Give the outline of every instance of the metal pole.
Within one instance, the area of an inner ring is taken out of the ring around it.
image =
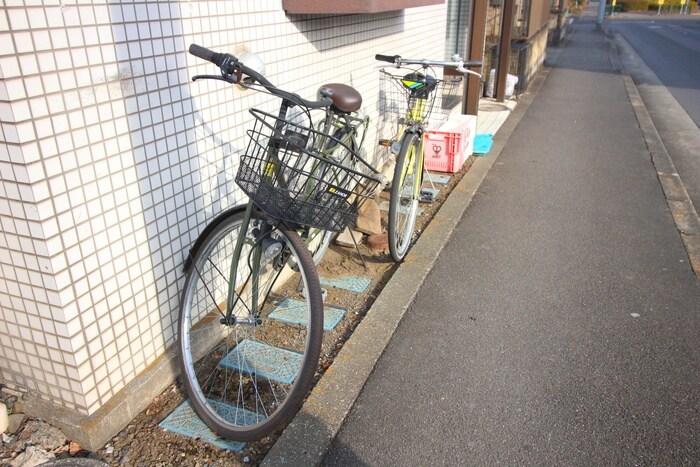
[[[468,35],[470,36],[467,49],[468,54],[467,59],[477,61],[483,60],[484,56],[484,52],[486,21],[487,0],[474,0],[471,4],[471,14],[469,31]],[[467,77],[463,99],[462,113],[469,115],[477,115],[480,95],[480,79],[470,74]],[[483,73],[483,70],[474,70]]]
[[[501,22],[501,34],[499,42],[499,54],[497,66],[497,75],[495,81],[495,96],[497,102],[505,102],[505,91],[507,75],[509,70],[509,66],[510,46],[512,27],[515,0],[503,0],[503,6]]]
[[[559,45],[563,37],[563,31],[565,26],[564,23],[564,15],[565,11],[564,10],[566,6],[566,0],[559,0],[557,16],[557,24],[555,42],[554,40],[555,45]]]
[[[597,20],[597,25],[602,26],[604,19],[605,12],[606,0],[599,0],[599,4]]]

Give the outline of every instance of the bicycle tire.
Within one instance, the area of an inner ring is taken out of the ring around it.
[[[393,177],[391,191],[388,224],[389,247],[392,258],[397,262],[401,262],[408,251],[412,238],[416,220],[419,200],[415,194],[417,190],[415,185],[420,185],[422,177],[422,159],[419,153],[421,136],[411,132],[406,132],[402,137]]]
[[[301,406],[312,384],[320,356],[323,328],[323,305],[318,275],[310,253],[297,233],[282,225],[275,225],[255,216],[244,230],[244,212],[234,212],[210,231],[196,252],[186,278],[181,298],[178,343],[182,379],[192,407],[206,425],[218,435],[237,441],[257,440],[288,423]],[[233,309],[237,322],[226,321],[222,310],[226,310],[229,280],[237,236],[246,235],[243,251],[236,262],[235,305]],[[292,309],[297,316],[275,319],[273,307],[282,305]],[[260,265],[260,273],[253,277],[255,264]]]

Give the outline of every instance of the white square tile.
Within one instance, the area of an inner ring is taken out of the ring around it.
[[[2,74],[3,79],[15,78],[21,75],[20,64],[16,56],[6,56],[0,58],[0,70]]]
[[[97,4],[93,6],[94,12],[94,22],[97,24],[108,24],[113,21],[117,22],[121,20],[121,18],[112,18],[111,12],[120,8],[112,6]]]
[[[81,67],[86,67],[88,64],[88,60],[87,55],[85,49],[79,46],[73,46],[70,51],[70,60],[68,61],[72,66],[72,68]]]
[[[16,141],[19,143],[24,143],[32,141],[36,139],[36,134],[33,125],[31,121],[26,121],[15,126],[18,140]]]
[[[18,53],[34,53],[34,47],[32,43],[32,36],[30,32],[19,32],[15,31],[13,33],[16,51]]]
[[[2,134],[6,142],[11,143],[19,143],[20,141],[15,126],[12,124],[6,124],[2,123]]]
[[[25,100],[14,101],[11,105],[15,123],[16,122],[21,122],[27,120],[31,117],[31,113],[29,103]]]
[[[48,32],[50,33],[52,45],[54,49],[61,49],[69,47],[68,34],[66,30],[57,28],[53,28]]]
[[[91,5],[82,6],[78,7],[79,9],[79,14],[81,23],[83,26],[93,24],[96,22],[95,11]]]
[[[29,21],[27,15],[27,11],[23,8],[14,8],[5,10],[9,18],[10,28],[14,31],[26,30],[29,29]]]
[[[27,91],[26,96],[33,97],[45,94],[45,93],[41,79],[39,76],[26,76],[24,79]],[[0,90],[3,88],[0,86]]]
[[[9,122],[10,121],[14,121],[14,117],[12,112],[12,108],[9,102],[0,102],[0,120]]]
[[[59,14],[63,13],[62,14],[64,24],[69,27],[80,27],[80,19],[78,7],[66,4],[62,4],[62,7]],[[51,20],[49,17],[49,23]]]
[[[97,27],[92,26],[90,27],[82,27],[84,39],[85,44],[89,46],[92,45],[97,45],[100,43],[100,39]]]
[[[49,31],[41,30],[36,30],[32,32],[32,36],[35,50],[39,51],[44,50],[51,50],[53,46],[52,45],[51,39]]]
[[[0,33],[0,56],[7,55],[12,55],[16,53],[14,41],[12,39],[12,34],[6,33]],[[7,31],[7,29],[1,29],[0,31]]]
[[[44,9],[40,8],[32,8],[27,10],[28,18],[31,29],[35,29],[46,28],[48,24],[44,13]]]
[[[4,15],[0,15],[0,31],[9,31],[10,29],[8,20],[6,16]]]
[[[31,114],[34,119],[43,117],[47,116],[49,112],[47,102],[44,97],[37,97],[30,100],[29,103],[31,110]],[[49,135],[41,134],[43,135],[38,137],[41,138],[48,136]],[[37,132],[38,136],[40,134]]]

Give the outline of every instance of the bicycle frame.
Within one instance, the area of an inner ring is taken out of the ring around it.
[[[350,149],[359,149],[363,145],[366,133],[366,129],[369,123],[369,116],[359,117],[348,114],[337,114],[327,109],[326,116],[319,124],[319,133],[333,137],[327,139],[320,145],[322,154],[328,157],[332,157],[332,152],[338,146],[336,140]],[[357,137],[360,133],[361,128],[362,134],[358,144]],[[337,161],[336,162],[343,163],[343,161]]]
[[[255,206],[253,201],[249,200],[246,207],[241,230],[242,234],[237,237],[232,261],[229,274],[229,282],[226,313],[224,319],[229,322],[233,313],[234,307],[238,302],[237,293],[234,286],[236,284],[238,259],[241,255],[246,237],[245,233],[249,228]],[[258,245],[253,249],[252,268],[251,275],[254,279],[254,283],[252,284],[254,301],[252,305],[252,310],[258,310],[258,291],[259,287],[258,280],[259,275],[260,261],[262,254],[262,245]],[[278,149],[272,140],[268,144],[268,158],[272,167],[277,167],[279,160],[277,156]],[[278,129],[281,130],[282,123],[286,117],[290,106],[287,100],[283,98],[278,114],[279,118],[278,123]],[[262,240],[267,232],[263,231],[260,237]],[[263,303],[267,298],[267,296],[263,298]],[[244,289],[248,285],[244,283]],[[253,316],[253,321],[257,318]]]
[[[396,141],[400,141],[405,133],[415,133],[420,139],[420,144],[418,150],[418,154],[412,154],[411,157],[418,157],[419,159],[417,167],[423,167],[424,162],[424,129],[421,122],[413,122],[411,123],[406,123],[401,125],[397,134]],[[414,190],[413,197],[417,199],[420,195],[420,190],[422,179],[422,172],[416,176],[420,177],[419,181],[416,185]],[[402,182],[410,173],[413,160],[409,160],[405,167],[406,170],[402,173],[401,178]]]

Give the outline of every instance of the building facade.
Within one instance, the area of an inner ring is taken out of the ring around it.
[[[249,107],[275,108],[275,98],[213,81],[191,82],[191,75],[217,73],[217,68],[185,53],[191,42],[229,53],[253,52],[265,60],[268,78],[280,87],[313,99],[319,86],[332,81],[353,85],[363,94],[365,111],[374,119],[377,115],[378,77],[375,53],[443,58],[445,50],[446,3],[360,14],[300,14],[285,12],[282,0],[54,1],[6,0],[0,14],[0,115],[2,120],[0,140],[0,372],[3,384],[27,394],[28,406],[87,446],[98,445],[106,438],[93,427],[105,425],[104,434],[125,424],[177,375],[173,359],[183,262],[190,246],[209,220],[228,207],[246,200],[233,181],[250,122]],[[84,433],[87,425],[93,426],[92,436]],[[369,134],[366,141],[376,141],[376,134]],[[367,143],[370,156],[375,148]]]
[[[193,74],[217,74],[217,68],[186,53],[190,42],[233,54],[252,52],[264,59],[267,77],[279,87],[313,99],[319,86],[332,82],[348,83],[361,92],[371,122],[365,148],[375,166],[382,166],[384,154],[373,146],[380,132],[377,53],[441,59],[471,50],[474,0],[366,0],[362,2],[311,2],[303,0],[95,0],[5,0],[0,13],[0,383],[25,394],[28,411],[51,421],[84,446],[97,448],[136,415],[177,376],[174,351],[183,263],[197,235],[219,212],[246,200],[234,182],[240,152],[245,146],[251,106],[271,110],[278,104],[273,97],[210,80],[191,82]],[[513,21],[515,43],[529,43],[534,53],[527,57],[527,73],[534,74],[544,58],[549,4],[539,0],[520,0]],[[503,27],[500,0],[478,0],[488,6],[483,47],[487,73],[495,61],[492,50]],[[302,13],[319,5],[332,11]]]

